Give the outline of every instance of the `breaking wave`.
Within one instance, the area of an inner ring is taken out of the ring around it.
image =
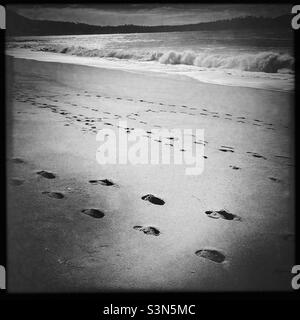
[[[162,64],[180,65],[179,64],[208,68],[231,69],[235,69],[243,71],[273,73],[293,73],[294,67],[294,58],[288,54],[274,52],[246,53],[233,55],[223,54],[218,54],[210,52],[199,52],[189,51],[179,52],[175,51],[161,52],[154,51],[150,52],[146,52],[123,50],[93,49],[79,46],[49,45],[45,45],[29,43],[21,44],[17,44],[19,48],[25,48],[37,51],[60,53],[86,57],[92,57],[109,58],[133,60],[146,61],[156,61]]]
[[[169,52],[162,55],[159,59],[159,63],[172,64],[181,64],[194,65],[199,67],[212,68],[235,69],[246,71],[274,73],[284,69],[292,71],[294,67],[294,58],[287,54],[282,54],[271,52],[263,52],[255,54],[243,54],[231,56],[232,55],[227,55],[207,53],[200,53],[196,54],[193,52],[186,52],[182,53],[174,52]]]

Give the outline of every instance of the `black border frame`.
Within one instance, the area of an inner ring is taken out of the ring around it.
[[[269,301],[296,302],[299,298],[300,289],[289,292],[217,292],[210,293],[206,292],[185,293],[163,292],[165,293],[153,292],[96,293],[86,294],[78,293],[44,294],[16,294],[0,291],[0,302],[5,301],[9,307],[10,317],[19,312],[22,317],[24,313],[34,317],[36,316],[43,317],[47,312],[50,317],[58,317],[75,315],[82,317],[89,318],[94,316],[101,317],[101,311],[104,306],[111,304],[127,306],[134,305],[142,306],[148,304],[197,304],[197,314],[199,317],[199,310],[208,302],[213,302],[215,315],[224,311],[218,310],[218,303],[222,302],[229,306],[233,300],[241,302],[250,301],[263,302],[264,306],[268,306]],[[6,148],[6,116],[5,107],[6,103],[5,98],[5,58],[4,54],[5,30],[0,30],[0,66],[1,70],[0,85],[1,112],[0,117],[0,135],[1,151],[0,178],[2,189],[1,195],[2,199],[1,204],[2,208],[0,216],[0,264],[6,266]],[[296,169],[296,165],[298,157],[296,152],[299,146],[299,141],[296,139],[297,135],[297,121],[299,118],[299,112],[296,108],[300,101],[300,30],[294,31],[295,53],[296,60],[295,65],[296,83],[295,81],[294,127],[293,126],[294,137],[295,177],[294,181],[295,199],[295,228],[297,232],[295,234],[295,260],[296,264],[300,264],[299,246],[297,246],[299,238],[299,224],[300,218],[297,218],[297,212],[299,208],[299,201],[297,198],[297,184],[299,173]],[[46,309],[41,314],[32,311],[36,303],[41,306],[46,306]],[[260,2],[252,1],[247,1],[247,3],[258,3],[269,4],[288,3],[281,1],[264,1]],[[131,3],[140,3],[144,2],[155,3],[166,3],[175,1],[147,1],[128,1]],[[250,314],[256,314],[257,310],[251,308],[244,311]],[[57,314],[57,309],[52,307],[58,303],[62,307],[61,311]],[[12,304],[17,302],[22,308],[13,310]],[[242,3],[235,1],[229,1],[226,3]],[[33,4],[33,2],[22,2],[22,4]],[[46,3],[57,3],[57,1],[48,1]],[[121,3],[118,1],[111,1],[109,3]],[[291,7],[297,3],[289,2]],[[97,2],[100,4],[107,3],[107,1]],[[221,3],[218,1],[214,1],[213,4]],[[199,3],[190,1],[189,3]],[[9,3],[1,4],[5,6]]]

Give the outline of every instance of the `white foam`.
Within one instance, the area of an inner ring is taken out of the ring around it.
[[[142,61],[127,59],[119,59],[114,57],[106,58],[80,56],[66,55],[67,54],[40,51],[38,52],[27,49],[14,48],[6,49],[6,54],[19,58],[31,59],[41,61],[47,61],[85,65],[101,68],[121,69],[140,73],[146,71],[177,75],[183,75],[203,82],[224,85],[248,87],[270,90],[283,91],[290,91],[294,89],[294,75],[287,73],[270,73],[245,71],[234,69],[195,67],[194,65],[180,64],[173,65],[165,64],[160,64],[155,61]],[[183,59],[191,59],[187,53]]]
[[[197,51],[173,51],[175,50],[165,51],[157,50],[145,51],[129,49],[112,49],[104,48],[100,45],[90,44],[83,43],[79,46],[56,42],[57,43],[51,43],[36,41],[28,41],[24,42],[9,42],[7,47],[26,48],[36,51],[51,52],[68,54],[77,56],[107,58],[113,58],[131,60],[152,61],[156,61],[162,64],[178,65],[179,64],[196,66],[197,67],[228,69],[234,69],[242,71],[276,73],[283,69],[292,73],[294,68],[294,58],[287,53],[283,53],[268,51],[249,53],[250,52],[234,54],[210,52],[212,50],[205,50],[201,49],[201,52]]]

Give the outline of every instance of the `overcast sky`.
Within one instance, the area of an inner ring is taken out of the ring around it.
[[[212,5],[206,4],[201,5],[191,4],[164,4],[136,4],[94,5],[64,5],[60,6],[56,5],[20,5],[10,6],[10,8],[22,15],[33,19],[63,21],[78,22],[96,25],[121,25],[125,24],[146,25],[169,25],[186,24],[211,21],[226,19],[248,15],[274,17],[291,12],[291,5],[283,5],[231,4],[216,4]]]

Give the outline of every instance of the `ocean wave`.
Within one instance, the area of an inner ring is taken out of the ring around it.
[[[294,57],[286,53],[269,52],[234,54],[218,54],[210,52],[205,52],[183,51],[185,52],[170,51],[166,52],[156,51],[145,52],[129,50],[120,50],[94,49],[78,46],[68,46],[56,44],[50,45],[31,44],[28,43],[20,45],[16,45],[20,48],[30,48],[31,50],[38,51],[60,53],[86,57],[112,58],[119,59],[146,61],[156,61],[162,64],[175,65],[188,65],[206,68],[227,69],[235,69],[243,71],[273,73],[294,73]],[[16,46],[10,43],[10,47]]]
[[[272,52],[263,52],[254,54],[227,55],[208,53],[200,53],[188,52],[180,53],[171,51],[162,55],[159,59],[159,63],[170,64],[181,64],[194,65],[200,67],[211,68],[234,69],[245,71],[273,73],[277,73],[278,71],[283,69],[292,71],[294,68],[294,58],[287,54],[283,54]]]

